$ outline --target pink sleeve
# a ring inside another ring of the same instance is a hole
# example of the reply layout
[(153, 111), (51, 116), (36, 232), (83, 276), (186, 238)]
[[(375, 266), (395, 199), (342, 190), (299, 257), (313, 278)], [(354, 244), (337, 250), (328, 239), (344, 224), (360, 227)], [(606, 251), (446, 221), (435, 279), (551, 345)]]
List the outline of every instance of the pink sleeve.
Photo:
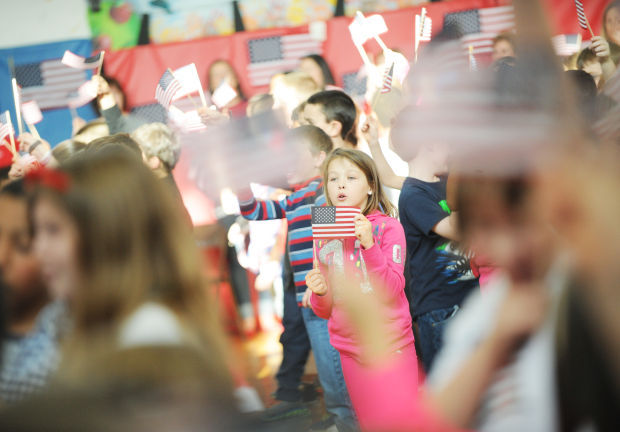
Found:
[[(386, 220), (386, 226), (382, 238), (375, 239), (375, 243), (370, 249), (362, 249), (362, 253), (368, 274), (371, 279), (374, 288), (378, 284), (387, 295), (392, 296), (399, 294), (403, 290), (405, 285), (404, 268), (404, 261), (406, 254), (405, 234), (401, 224), (396, 219), (390, 218)], [(381, 243), (376, 243), (379, 239)]]

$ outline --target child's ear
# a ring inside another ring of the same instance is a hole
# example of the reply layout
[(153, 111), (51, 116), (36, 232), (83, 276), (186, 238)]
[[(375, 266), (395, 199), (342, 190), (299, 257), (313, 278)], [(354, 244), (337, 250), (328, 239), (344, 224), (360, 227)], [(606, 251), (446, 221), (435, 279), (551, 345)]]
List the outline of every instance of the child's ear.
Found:
[(148, 167), (152, 170), (156, 170), (157, 169), (161, 166), (161, 162), (159, 158), (155, 156), (152, 156), (146, 160), (146, 163)]
[(339, 121), (335, 120), (332, 120), (332, 121), (328, 123), (328, 135), (331, 137), (340, 137), (341, 135), (342, 125)]
[(321, 151), (320, 153), (315, 156), (315, 166), (316, 168), (320, 168), (323, 164), (326, 158), (326, 153), (325, 151)]

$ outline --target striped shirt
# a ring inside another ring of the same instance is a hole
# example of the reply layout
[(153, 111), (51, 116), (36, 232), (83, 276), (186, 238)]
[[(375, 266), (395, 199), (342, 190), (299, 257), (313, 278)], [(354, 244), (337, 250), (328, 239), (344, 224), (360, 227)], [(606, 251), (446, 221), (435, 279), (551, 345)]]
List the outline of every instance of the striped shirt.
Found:
[(291, 195), (281, 200), (257, 200), (253, 198), (240, 204), (241, 212), (244, 218), (254, 221), (286, 218), (288, 222), (288, 247), (297, 295), (297, 301), (300, 302), (306, 289), (305, 276), (313, 267), (313, 245), (311, 221), (311, 207), (316, 206), (322, 206), (326, 203), (323, 188), (323, 183), (321, 177), (315, 177), (295, 187)]

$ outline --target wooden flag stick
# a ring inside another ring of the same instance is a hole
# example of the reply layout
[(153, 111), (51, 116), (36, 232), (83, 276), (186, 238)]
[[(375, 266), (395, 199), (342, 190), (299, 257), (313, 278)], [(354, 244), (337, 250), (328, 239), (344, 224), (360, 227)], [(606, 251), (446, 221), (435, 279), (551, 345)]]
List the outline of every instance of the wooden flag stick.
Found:
[(40, 136), (34, 124), (26, 123), (26, 124), (28, 128), (35, 138), (40, 139)]
[(595, 36), (589, 23), (589, 21), (586, 16), (586, 23), (589, 31), (591, 35), (591, 39), (592, 38)]
[(105, 52), (106, 51), (102, 51), (101, 53), (100, 64), (98, 69), (97, 76), (101, 76), (102, 69), (103, 67), (103, 63)]
[(78, 116), (76, 109), (77, 108), (71, 107), (69, 107), (71, 117), (74, 119)]
[(199, 87), (199, 93), (202, 104), (204, 108), (207, 108), (207, 104), (203, 89), (201, 84)]
[(313, 239), (313, 269), (317, 269), (318, 267), (318, 262), (316, 252), (316, 240)]
[(10, 113), (7, 112), (7, 121), (9, 128), (9, 133), (11, 146), (11, 150), (13, 154), (14, 158), (15, 161), (17, 157), (17, 152), (14, 137), (12, 124), (10, 116)]
[(14, 101), (15, 108), (16, 112), (16, 116), (18, 124), (19, 135), (23, 134), (23, 130), (21, 118), (21, 107), (16, 79), (12, 77), (12, 85)]

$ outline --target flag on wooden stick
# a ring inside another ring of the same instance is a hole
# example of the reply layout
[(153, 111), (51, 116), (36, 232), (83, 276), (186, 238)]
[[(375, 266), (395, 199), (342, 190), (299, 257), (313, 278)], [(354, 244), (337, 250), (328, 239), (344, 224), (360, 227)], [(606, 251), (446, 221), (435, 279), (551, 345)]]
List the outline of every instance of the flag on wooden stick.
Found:
[(345, 206), (330, 206), (318, 207), (316, 206), (311, 208), (312, 214), (311, 218), (313, 239), (346, 238), (355, 238), (355, 216), (361, 213), (360, 208)]

